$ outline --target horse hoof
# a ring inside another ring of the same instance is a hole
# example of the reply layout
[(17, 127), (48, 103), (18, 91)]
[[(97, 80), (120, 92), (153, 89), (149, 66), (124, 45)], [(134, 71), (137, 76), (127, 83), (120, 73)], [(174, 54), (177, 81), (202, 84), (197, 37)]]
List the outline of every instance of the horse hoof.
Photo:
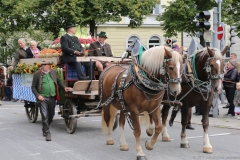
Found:
[(123, 151), (128, 151), (129, 150), (128, 145), (120, 145), (120, 150)]
[(149, 147), (148, 142), (147, 140), (145, 143), (145, 146), (148, 151), (149, 150), (153, 150), (153, 148)]
[(114, 141), (112, 140), (107, 140), (106, 144), (109, 145), (114, 145)]
[(189, 144), (181, 144), (180, 147), (183, 148), (190, 148)]
[(147, 128), (146, 131), (146, 132), (149, 137), (153, 136), (151, 135), (153, 134), (149, 132)]
[(170, 119), (169, 121), (169, 126), (172, 127), (173, 125), (173, 123)]
[(212, 154), (213, 152), (212, 148), (203, 148), (203, 153), (205, 153)]
[(137, 160), (147, 160), (145, 156), (137, 156)]
[(165, 142), (171, 142), (171, 141), (170, 137), (162, 137), (162, 141)]

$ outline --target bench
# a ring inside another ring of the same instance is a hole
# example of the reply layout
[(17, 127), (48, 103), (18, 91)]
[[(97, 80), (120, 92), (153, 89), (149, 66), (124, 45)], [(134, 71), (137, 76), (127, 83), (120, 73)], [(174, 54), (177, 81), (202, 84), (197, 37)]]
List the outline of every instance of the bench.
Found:
[[(91, 80), (93, 81), (86, 80), (88, 81), (78, 81), (74, 84), (72, 92), (72, 94), (79, 95), (98, 95), (99, 93), (99, 80)], [(91, 92), (86, 92), (88, 88), (89, 87), (89, 91)], [(88, 86), (90, 85), (90, 87)]]

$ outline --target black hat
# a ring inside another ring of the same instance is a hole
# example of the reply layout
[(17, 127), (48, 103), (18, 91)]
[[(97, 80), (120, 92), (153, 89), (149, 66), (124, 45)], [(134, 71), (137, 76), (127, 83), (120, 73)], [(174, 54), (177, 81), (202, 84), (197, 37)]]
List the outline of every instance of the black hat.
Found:
[(75, 27), (77, 26), (71, 23), (67, 23), (65, 27), (64, 28), (66, 31), (68, 28)]

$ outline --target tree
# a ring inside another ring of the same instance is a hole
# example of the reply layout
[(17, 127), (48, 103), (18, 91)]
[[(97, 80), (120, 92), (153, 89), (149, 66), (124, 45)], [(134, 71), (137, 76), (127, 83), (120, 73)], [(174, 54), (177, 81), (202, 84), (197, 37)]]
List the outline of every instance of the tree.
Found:
[[(200, 12), (201, 11), (209, 10), (213, 8), (213, 7), (217, 7), (217, 3), (213, 0), (176, 0), (178, 1), (174, 1), (170, 2), (170, 6), (168, 6), (163, 14), (158, 16), (157, 19), (158, 21), (162, 21), (164, 26), (163, 30), (165, 31), (165, 36), (168, 37), (177, 36), (178, 31), (179, 32), (185, 32), (192, 36), (196, 35), (197, 32), (200, 31), (196, 26), (197, 21), (196, 18), (196, 14)], [(237, 27), (238, 31), (240, 31), (240, 22), (239, 24), (240, 18), (240, 6), (239, 8), (240, 2), (237, 0), (224, 0), (222, 3), (222, 21), (226, 23), (231, 25), (235, 24), (239, 27)], [(237, 34), (240, 36), (240, 33)]]
[(30, 26), (33, 26), (37, 29), (41, 29), (47, 32), (52, 32), (56, 38), (61, 28), (62, 28), (69, 22), (77, 24), (83, 26), (90, 26), (90, 31), (93, 36), (96, 25), (110, 21), (121, 21), (122, 16), (128, 16), (131, 20), (129, 24), (130, 27), (137, 27), (141, 25), (143, 21), (144, 16), (150, 14), (157, 3), (159, 3), (159, 0), (103, 0), (43, 0), (39, 1), (27, 0), (16, 0), (12, 1), (6, 0), (2, 0), (0, 3), (0, 15), (3, 16), (0, 20), (0, 24), (5, 24), (5, 26), (0, 28), (0, 31), (5, 29), (10, 30), (21, 30), (26, 29)]

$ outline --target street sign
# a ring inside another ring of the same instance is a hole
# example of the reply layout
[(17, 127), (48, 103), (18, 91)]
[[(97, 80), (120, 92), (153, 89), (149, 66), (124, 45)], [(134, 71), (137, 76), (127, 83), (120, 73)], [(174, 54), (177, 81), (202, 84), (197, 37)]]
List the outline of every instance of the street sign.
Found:
[(223, 27), (221, 26), (220, 25), (217, 29), (217, 36), (218, 40), (222, 40), (223, 36)]

